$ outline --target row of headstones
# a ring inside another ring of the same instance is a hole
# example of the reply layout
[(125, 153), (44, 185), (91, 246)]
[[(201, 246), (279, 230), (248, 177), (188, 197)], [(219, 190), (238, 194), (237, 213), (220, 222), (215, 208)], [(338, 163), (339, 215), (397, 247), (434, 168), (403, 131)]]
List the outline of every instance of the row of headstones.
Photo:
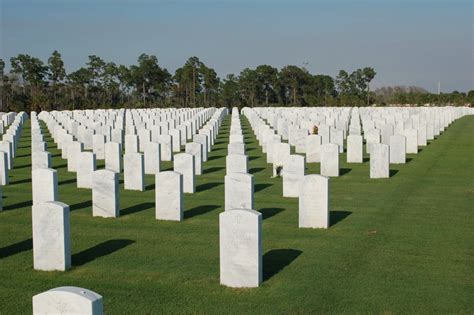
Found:
[[(331, 142), (321, 145), (322, 136), (318, 135), (306, 135), (306, 157), (296, 154), (291, 154), (291, 148), (289, 143), (281, 142), (281, 135), (276, 135), (271, 127), (267, 126), (263, 120), (253, 113), (251, 109), (246, 109), (246, 115), (249, 115), (249, 120), (253, 122), (252, 125), (260, 130), (256, 133), (263, 150), (267, 155), (267, 162), (273, 163), (274, 176), (282, 175), (283, 181), (283, 197), (299, 197), (300, 194), (299, 185), (305, 175), (306, 162), (321, 162), (320, 172), (322, 176), (335, 177), (339, 176), (339, 155), (341, 146)], [(387, 148), (376, 147), (371, 157), (370, 178), (377, 178), (388, 177), (389, 173)], [(350, 135), (348, 139), (349, 143), (348, 162), (358, 162), (362, 163), (362, 140), (360, 136), (354, 136)], [(359, 149), (354, 149), (353, 141), (352, 137), (359, 137)], [(357, 161), (352, 160), (354, 150), (358, 156)], [(341, 139), (343, 134), (339, 131), (338, 135)], [(405, 155), (403, 151), (403, 160)]]
[[(68, 159), (68, 171), (78, 173), (78, 187), (85, 188), (91, 188), (92, 184), (91, 173), (93, 171), (96, 159), (105, 158), (105, 168), (119, 173), (122, 169), (121, 140), (118, 142), (112, 141), (104, 143), (104, 135), (94, 135), (94, 139), (100, 138), (100, 141), (94, 141), (93, 152), (83, 152), (84, 148), (84, 144), (78, 141), (73, 141), (72, 135), (68, 134), (63, 134), (63, 141), (58, 141), (58, 146), (62, 151), (62, 157)], [(170, 135), (159, 135), (163, 141), (155, 142), (149, 137), (144, 137), (140, 138), (136, 135), (127, 135), (125, 144), (126, 148), (123, 160), (125, 172), (125, 182), (126, 189), (137, 189), (137, 183), (140, 183), (141, 172), (135, 174), (133, 171), (137, 163), (144, 165), (144, 174), (154, 174), (160, 170), (160, 161), (165, 160), (173, 160), (172, 149), (173, 142)], [(195, 141), (204, 141), (204, 136), (200, 134), (194, 135)], [(208, 129), (203, 128), (199, 133), (203, 132), (210, 136)], [(178, 138), (176, 142), (181, 147), (180, 139)], [(142, 157), (137, 153), (145, 152)], [(143, 189), (138, 186), (138, 190)], [(46, 117), (45, 121), (49, 121)]]
[[(28, 115), (24, 112), (20, 112), (19, 114), (11, 113), (5, 114), (4, 112), (0, 123), (3, 135), (0, 144), (0, 212), (3, 208), (3, 186), (9, 185), (9, 171), (14, 168), (14, 159), (17, 155), (18, 143), (21, 136), (24, 121), (28, 119)], [(9, 127), (4, 134), (3, 131), (5, 125)]]
[(238, 108), (232, 108), (231, 122), (228, 147), (226, 159), (226, 174), (224, 179), (225, 185), (225, 210), (236, 209), (253, 209), (253, 188), (254, 184), (253, 179), (253, 175), (248, 174), (248, 157), (245, 153), (245, 145)]
[(31, 157), (32, 165), (31, 167), (32, 171), (38, 169), (47, 168), (51, 168), (51, 155), (48, 149), (47, 143), (44, 137), (38, 116), (36, 112), (31, 112)]
[[(269, 124), (285, 140), (289, 139), (290, 144), (294, 145), (297, 153), (305, 153), (304, 129), (312, 134), (315, 125), (319, 128), (318, 134), (322, 136), (322, 144), (333, 142), (342, 145), (342, 139), (346, 139), (348, 134), (361, 135), (363, 129), (365, 138), (370, 142), (389, 144), (389, 137), (395, 134), (404, 134), (404, 130), (417, 129), (418, 144), (425, 145), (426, 140), (431, 140), (441, 132), (454, 120), (472, 112), (472, 109), (465, 107), (440, 107), (418, 108), (343, 108), (334, 109), (330, 108), (316, 109), (256, 109), (257, 113), (263, 113)], [(343, 131), (343, 136), (339, 137), (335, 131)], [(285, 126), (286, 134), (281, 129), (281, 125)], [(372, 140), (372, 138), (382, 138), (379, 140)], [(334, 117), (335, 111), (339, 113)], [(271, 114), (273, 110), (277, 114)], [(288, 126), (293, 127), (288, 130)]]
[[(339, 130), (331, 129), (330, 138), (325, 144), (322, 144), (323, 135), (309, 135), (307, 130), (300, 130), (297, 132), (301, 134), (304, 140), (305, 146), (306, 160), (302, 155), (290, 155), (291, 150), (290, 143), (281, 142), (282, 138), (281, 135), (276, 135), (274, 130), (261, 119), (253, 119), (257, 129), (257, 138), (262, 145), (263, 151), (267, 153), (267, 162), (273, 163), (274, 176), (282, 175), (283, 179), (283, 197), (298, 197), (298, 183), (305, 174), (305, 166), (306, 162), (318, 162), (321, 164), (320, 171), (321, 175), (335, 177), (339, 176), (339, 155), (343, 150), (343, 132)], [(370, 178), (384, 178), (389, 177), (389, 161), (388, 146), (377, 146), (371, 156)], [(362, 163), (362, 136), (351, 136), (348, 139), (348, 162), (353, 163)], [(393, 146), (392, 150), (398, 149), (400, 146)], [(299, 151), (297, 146), (294, 151)], [(355, 154), (358, 159), (353, 159)], [(404, 161), (405, 153), (402, 153)], [(393, 154), (394, 157), (398, 156)]]
[[(187, 136), (189, 140), (210, 116), (212, 109), (172, 109), (168, 110), (150, 109), (127, 110), (123, 109), (117, 110), (77, 111), (71, 112), (65, 111), (42, 112), (39, 117), (53, 126), (49, 126), (57, 143), (56, 132), (70, 134), (76, 139), (84, 144), (85, 150), (93, 149), (95, 141), (95, 146), (98, 151), (93, 151), (98, 155), (98, 159), (104, 159), (103, 154), (103, 142), (113, 141), (123, 144), (123, 135), (133, 134), (137, 135), (140, 130), (146, 129), (152, 132), (153, 142), (158, 136), (173, 134), (175, 130), (181, 130), (181, 142), (185, 142)], [(97, 136), (98, 135), (104, 136), (104, 140)], [(55, 130), (56, 125), (59, 125), (58, 130)]]
[[(308, 132), (313, 133), (314, 125), (319, 127), (318, 134), (322, 136), (322, 144), (332, 142), (343, 146), (342, 139), (346, 139), (348, 134), (361, 135), (362, 130), (364, 131), (364, 137), (368, 136), (368, 142), (374, 142), (388, 144), (390, 136), (396, 134), (403, 134), (405, 129), (417, 129), (420, 146), (437, 135), (454, 120), (473, 111), (466, 107), (431, 107), (429, 108), (323, 108), (312, 109), (306, 108), (279, 109), (275, 108), (260, 108), (256, 110), (259, 115), (268, 121), (269, 125), (295, 148), (297, 153), (305, 153), (305, 143), (304, 138)], [(379, 141), (371, 140), (377, 137), (377, 131), (372, 130), (377, 128)], [(342, 137), (336, 133), (343, 131)], [(361, 121), (364, 128), (361, 129)]]
[[(230, 140), (228, 147), (228, 154), (226, 162), (225, 191), (225, 211), (219, 215), (220, 247), (220, 284), (231, 287), (258, 287), (262, 281), (263, 268), (262, 263), (262, 222), (261, 213), (254, 210), (254, 176), (247, 173), (247, 156), (239, 153), (245, 153), (245, 148), (240, 122), (237, 109), (233, 109), (232, 114)], [(299, 199), (299, 228), (329, 228), (329, 178), (318, 175), (307, 175), (297, 187)], [(234, 142), (233, 135), (242, 135), (242, 141)], [(244, 151), (237, 152), (231, 151), (237, 149), (232, 147), (237, 143)]]
[[(281, 135), (275, 135), (271, 127), (267, 126), (263, 120), (255, 113), (250, 109), (246, 108), (243, 113), (248, 117), (252, 127), (260, 131), (255, 131), (257, 138), (262, 146), (262, 150), (267, 154), (267, 163), (272, 163), (273, 169), (273, 176), (281, 176), (283, 180), (282, 193), (284, 197), (300, 197), (300, 184), (306, 174), (306, 160), (304, 156), (296, 154), (291, 154), (291, 148), (289, 143), (281, 142)], [(331, 176), (331, 168), (334, 164), (334, 160), (329, 154), (323, 160), (321, 171), (321, 175), (326, 176)], [(335, 148), (335, 154), (338, 158), (337, 146), (333, 145), (328, 147), (334, 150), (328, 152), (333, 154)], [(264, 139), (270, 140), (266, 143)], [(263, 138), (265, 134), (267, 137)], [(337, 164), (337, 170), (339, 169)]]
[[(181, 152), (181, 144), (192, 138), (202, 126), (215, 110), (214, 108), (200, 110), (202, 112), (197, 112), (193, 109), (189, 110), (195, 112), (196, 117), (180, 125), (176, 125), (176, 120), (171, 120), (167, 122), (163, 122), (156, 126), (151, 125), (154, 121), (149, 122), (145, 125), (138, 123), (136, 127), (134, 120), (130, 118), (130, 122), (127, 126), (125, 138), (125, 151), (133, 151), (135, 145), (137, 146), (136, 151), (144, 152), (147, 142), (157, 142), (161, 144), (161, 159), (164, 161), (172, 161), (173, 152)], [(62, 151), (62, 158), (68, 158), (68, 143), (73, 142), (75, 138), (77, 142), (81, 142), (84, 150), (91, 150), (95, 153), (98, 160), (103, 160), (106, 156), (106, 143), (111, 142), (118, 143), (124, 146), (124, 131), (121, 127), (102, 133), (101, 125), (95, 128), (97, 129), (87, 128), (67, 116), (67, 121), (62, 120), (56, 120), (55, 116), (63, 118), (65, 118), (56, 112), (56, 116), (42, 111), (39, 118), (46, 122), (55, 142)], [(128, 110), (121, 115), (129, 116), (128, 114), (133, 115), (136, 110)], [(84, 129), (89, 135), (86, 137), (81, 134)], [(166, 124), (166, 129), (162, 124)]]
[[(1, 112), (0, 113), (0, 134), (4, 134), (4, 128), (7, 126), (11, 125), (15, 119), (17, 115), (17, 113), (13, 112), (7, 112), (9, 113)], [(24, 112), (20, 112), (21, 115), (22, 114)]]
[[(349, 129), (350, 133), (357, 134), (361, 133), (356, 131), (360, 128), (360, 120), (355, 120), (354, 116), (360, 117), (365, 126), (364, 131), (368, 127), (381, 129), (381, 126), (387, 123), (393, 124), (400, 131), (421, 123), (424, 124), (432, 123), (433, 127), (442, 129), (456, 119), (465, 115), (473, 113), (473, 109), (466, 107), (389, 107), (379, 108), (367, 107), (363, 108), (341, 107), (334, 107), (280, 108), (270, 107), (272, 108), (257, 108), (256, 110), (278, 133), (282, 135), (284, 140), (288, 140), (289, 134), (288, 126), (304, 128), (311, 132), (313, 126), (318, 125), (318, 126), (327, 125), (337, 129)], [(403, 127), (404, 123), (408, 126)]]
[[(66, 270), (70, 268), (71, 260), (69, 206), (59, 201), (57, 171), (50, 168), (38, 168), (32, 171), (32, 187), (33, 203), (32, 212), (34, 269), (43, 270)], [(175, 156), (174, 165), (174, 171), (155, 172), (155, 209), (156, 219), (182, 221), (184, 208), (183, 203), (183, 192), (194, 192), (194, 179), (195, 173), (194, 155), (187, 153), (180, 153)], [(92, 192), (92, 210), (93, 216), (108, 217), (119, 217), (119, 196), (118, 173), (109, 169), (91, 170)], [(227, 109), (218, 109), (209, 124), (216, 124), (220, 125), (227, 112)], [(134, 171), (138, 173), (143, 173), (143, 158), (141, 162)], [(206, 144), (209, 143), (209, 149), (214, 139), (206, 137)], [(207, 152), (208, 146), (197, 153)], [(95, 153), (89, 152), (93, 157)], [(217, 133), (211, 136), (217, 137)], [(95, 169), (95, 165), (91, 168)]]
[[(331, 128), (327, 125), (319, 126), (317, 135), (308, 135), (309, 131), (305, 129), (301, 129), (297, 130), (297, 136), (299, 133), (301, 141), (296, 141), (295, 152), (306, 152), (307, 162), (321, 162), (321, 174), (327, 176), (339, 176), (339, 153), (344, 152), (344, 130), (339, 130)], [(416, 129), (406, 129), (404, 135), (395, 134), (389, 137), (388, 146), (379, 142), (380, 137), (376, 138), (372, 136), (370, 130), (367, 139), (367, 151), (370, 155), (370, 178), (389, 178), (389, 164), (401, 164), (406, 162), (406, 153), (418, 153), (418, 134)], [(282, 135), (277, 135), (273, 129), (269, 126), (253, 110), (251, 121), (252, 126), (255, 126), (257, 136), (265, 153), (267, 150), (267, 162), (274, 162), (274, 169), (283, 168), (290, 151), (290, 145), (281, 143)], [(363, 163), (363, 138), (359, 135), (352, 134), (347, 137), (347, 163)], [(304, 163), (302, 163), (300, 158), (295, 157), (295, 162), (301, 165), (300, 170), (304, 168)], [(450, 116), (456, 118), (460, 117), (461, 113), (459, 109), (451, 109), (458, 114)], [(298, 147), (302, 141), (304, 150)], [(275, 155), (275, 161), (272, 160)], [(291, 161), (288, 162), (291, 167)]]
[(238, 108), (233, 108), (231, 116), (231, 124), (230, 128), (229, 141), (226, 159), (226, 175), (233, 173), (248, 173), (248, 157), (245, 151), (245, 143)]
[[(83, 188), (93, 189), (93, 215), (116, 217), (119, 213), (118, 204), (118, 172), (120, 168), (109, 167), (108, 160), (117, 161), (116, 166), (120, 165), (120, 145), (115, 145), (113, 150), (107, 150), (105, 170), (96, 170), (96, 163), (95, 152), (82, 152), (82, 145), (74, 146), (75, 142), (71, 142), (69, 154), (74, 153), (75, 159), (70, 155), (68, 161), (68, 171), (77, 172), (77, 186)], [(195, 183), (194, 176), (202, 174), (202, 161), (207, 161), (207, 155), (217, 135), (218, 129), (226, 113), (225, 109), (219, 109), (208, 123), (194, 138), (195, 142), (186, 144), (186, 151), (191, 152), (177, 154), (174, 159), (174, 171), (182, 175), (183, 186), (181, 190), (187, 193), (195, 193)], [(150, 174), (154, 175), (160, 172), (160, 147), (158, 143), (148, 142), (145, 149), (145, 154), (134, 152), (124, 153), (124, 189), (144, 191), (144, 174)], [(57, 189), (50, 185), (55, 182), (55, 170), (42, 171), (42, 175), (33, 176), (33, 200), (37, 195), (52, 196)], [(40, 184), (35, 185), (37, 181), (46, 181), (51, 184), (44, 185)], [(38, 195), (34, 192), (38, 186)], [(48, 193), (41, 191), (46, 189)], [(116, 143), (111, 142), (106, 145)]]
[[(47, 150), (47, 143), (44, 138), (38, 116), (36, 112), (31, 112), (31, 148), (32, 170), (32, 198), (33, 202), (32, 211), (33, 255), (33, 261), (34, 269), (39, 270), (65, 270), (69, 268), (71, 263), (70, 228), (69, 211), (69, 206), (63, 203), (58, 201), (58, 186), (57, 171), (51, 168), (51, 155)], [(45, 307), (44, 303), (38, 303), (42, 305), (40, 309)]]

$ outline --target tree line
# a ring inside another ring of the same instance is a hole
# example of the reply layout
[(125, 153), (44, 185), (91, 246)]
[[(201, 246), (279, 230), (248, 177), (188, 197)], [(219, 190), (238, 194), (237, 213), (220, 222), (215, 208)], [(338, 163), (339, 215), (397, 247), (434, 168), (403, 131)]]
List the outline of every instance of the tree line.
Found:
[(254, 69), (246, 68), (237, 75), (231, 73), (221, 80), (214, 69), (195, 57), (191, 57), (179, 68), (173, 74), (159, 64), (157, 56), (141, 54), (134, 65), (126, 66), (107, 61), (96, 55), (91, 55), (84, 66), (70, 73), (66, 73), (64, 62), (60, 53), (55, 50), (48, 59), (46, 63), (38, 58), (23, 54), (10, 58), (10, 71), (5, 73), (5, 61), (0, 58), (0, 111), (28, 111), (100, 108), (142, 107), (257, 106), (361, 106), (376, 104), (381, 105), (395, 103), (421, 104), (452, 101), (461, 104), (472, 102), (474, 95), (457, 92), (453, 95), (441, 97), (424, 91), (416, 91), (400, 89), (381, 92), (370, 90), (370, 83), (377, 73), (370, 67), (361, 68), (349, 73), (342, 69), (334, 79), (328, 75), (319, 74), (313, 75), (307, 69), (293, 65), (289, 65), (279, 69), (269, 65), (259, 65)]

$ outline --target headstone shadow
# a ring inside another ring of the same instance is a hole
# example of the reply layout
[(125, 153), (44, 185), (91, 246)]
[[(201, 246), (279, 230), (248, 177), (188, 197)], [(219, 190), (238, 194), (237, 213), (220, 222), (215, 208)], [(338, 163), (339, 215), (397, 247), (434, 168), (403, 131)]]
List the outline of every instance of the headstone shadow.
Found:
[(96, 259), (110, 254), (136, 242), (134, 240), (126, 239), (112, 239), (114, 240), (109, 240), (96, 245), (92, 247), (80, 252), (72, 255), (72, 266), (80, 266), (92, 261)]
[(220, 208), (220, 206), (216, 205), (200, 205), (202, 206), (197, 206), (184, 212), (184, 219), (188, 219), (193, 217), (196, 216), (204, 214), (214, 210), (218, 208)]
[(31, 207), (32, 205), (32, 200), (28, 200), (30, 201), (26, 201), (10, 205), (7, 205), (3, 207), (3, 211), (5, 211), (17, 209), (25, 207)]
[(343, 176), (351, 172), (352, 169), (348, 168), (341, 168), (339, 174), (341, 176)]
[(18, 155), (14, 157), (16, 158), (30, 157), (32, 155), (28, 154), (24, 154), (22, 155)]
[(24, 164), (26, 165), (16, 166), (15, 165), (15, 169), (17, 169), (28, 168), (32, 166), (31, 164)]
[(263, 190), (269, 187), (273, 186), (273, 184), (255, 184), (254, 188), (253, 189), (254, 192), (258, 192)]
[(330, 226), (334, 226), (335, 225), (346, 218), (350, 215), (352, 214), (352, 212), (340, 210), (331, 210), (330, 213)]
[(258, 168), (253, 168), (249, 169), (249, 173), (252, 174), (254, 174), (262, 171), (266, 169), (265, 168), (261, 168), (257, 167)]
[(224, 167), (210, 167), (212, 168), (205, 169), (203, 172), (203, 174), (208, 174), (216, 172), (224, 169)]
[(223, 183), (217, 182), (212, 182), (210, 183), (205, 183), (197, 186), (196, 188), (196, 192), (200, 192), (205, 191), (209, 189), (211, 189), (218, 186), (223, 185)]
[(28, 179), (24, 179), (16, 181), (12, 181), (11, 180), (10, 185), (22, 184), (25, 183), (29, 183), (31, 182), (31, 178), (26, 178)]
[(276, 215), (281, 212), (285, 210), (284, 208), (280, 208), (274, 207), (272, 208), (263, 208), (258, 211), (262, 213), (262, 219), (265, 220)]
[(254, 191), (255, 193), (263, 190), (269, 187), (273, 186), (273, 184), (267, 184), (262, 183), (258, 184), (255, 184), (254, 187)]
[(8, 257), (22, 252), (31, 250), (33, 245), (32, 238), (29, 238), (29, 239), (18, 242), (4, 247), (0, 248), (0, 259)]
[(302, 251), (293, 249), (275, 249), (269, 251), (263, 255), (263, 281), (266, 281), (277, 274), (296, 259), (296, 258), (302, 254)]
[(77, 182), (77, 179), (75, 178), (71, 179), (65, 180), (64, 181), (60, 181), (58, 182), (58, 186), (63, 185), (65, 185), (75, 183)]
[(224, 157), (225, 156), (219, 155), (215, 156), (212, 156), (208, 157), (207, 161), (210, 161), (220, 159)]
[(389, 172), (389, 176), (390, 178), (394, 176), (399, 172), (398, 170), (390, 169)]
[(70, 211), (78, 210), (81, 209), (89, 207), (92, 207), (92, 200), (88, 200), (88, 201), (78, 203), (71, 205), (70, 206)]
[(142, 211), (152, 208), (155, 204), (151, 202), (145, 202), (140, 204), (128, 207), (124, 209), (120, 210), (120, 215), (127, 215)]

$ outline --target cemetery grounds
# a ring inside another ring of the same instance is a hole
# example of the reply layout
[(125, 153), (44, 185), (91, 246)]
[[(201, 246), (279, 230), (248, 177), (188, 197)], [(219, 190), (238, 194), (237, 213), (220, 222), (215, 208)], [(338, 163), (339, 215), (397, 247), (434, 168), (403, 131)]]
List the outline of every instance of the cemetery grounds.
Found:
[[(196, 177), (196, 194), (184, 194), (184, 222), (155, 221), (154, 197), (154, 175), (146, 175), (144, 192), (123, 190), (123, 172), (120, 183), (120, 217), (111, 219), (92, 218), (92, 190), (76, 188), (76, 174), (67, 172), (67, 165), (43, 124), (49, 151), (52, 155), (52, 167), (58, 171), (59, 200), (71, 206), (72, 269), (66, 272), (39, 272), (32, 268), (30, 121), (25, 123), (8, 186), (4, 187), (3, 211), (0, 215), (0, 314), (31, 314), (31, 296), (55, 287), (70, 285), (91, 289), (104, 297), (104, 311), (110, 314), (179, 313), (340, 313), (344, 312), (451, 313), (472, 313), (474, 309), (474, 224), (472, 217), (474, 206), (474, 116), (466, 116), (454, 122), (445, 132), (415, 155), (407, 155), (407, 164), (390, 166), (390, 179), (369, 180), (369, 159), (364, 153), (364, 164), (346, 164), (346, 152), (340, 155), (341, 177), (330, 179), (330, 228), (326, 230), (298, 229), (298, 198), (282, 198), (282, 178), (271, 178), (272, 169), (266, 160), (245, 117), (240, 115), (249, 159), (249, 172), (255, 176), (255, 209), (263, 215), (263, 282), (258, 289), (232, 289), (219, 285), (219, 245), (218, 216), (224, 209), (224, 176), (231, 115), (225, 119), (208, 161), (203, 164), (204, 175)], [(307, 163), (307, 174), (319, 173), (319, 163)], [(172, 162), (162, 162), (162, 170), (172, 170)], [(98, 161), (98, 168), (104, 168), (103, 161)]]

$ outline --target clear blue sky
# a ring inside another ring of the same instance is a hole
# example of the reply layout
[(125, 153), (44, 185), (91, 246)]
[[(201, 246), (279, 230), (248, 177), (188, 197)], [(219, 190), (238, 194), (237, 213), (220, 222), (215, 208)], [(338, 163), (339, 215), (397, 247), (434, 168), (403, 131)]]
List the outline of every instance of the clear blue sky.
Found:
[(88, 55), (95, 54), (109, 61), (127, 65), (133, 64), (141, 53), (155, 54), (162, 65), (172, 72), (183, 64), (187, 58), (196, 55), (222, 77), (229, 73), (239, 73), (244, 67), (255, 67), (260, 64), (270, 64), (279, 68), (289, 64), (304, 66), (312, 73), (322, 73), (335, 76), (340, 69), (351, 71), (359, 67), (373, 66), (377, 72), (374, 86), (399, 85), (418, 85), (435, 92), (440, 79), (443, 91), (474, 89), (474, 77), (473, 0), (336, 0), (330, 1), (274, 0), (247, 1), (227, 0), (202, 1), (182, 0), (169, 1), (122, 0), (0, 0), (1, 24), (0, 33), (1, 39), (0, 54), (6, 60), (20, 53), (28, 53), (45, 61), (55, 48), (62, 54), (68, 72), (84, 65)]

